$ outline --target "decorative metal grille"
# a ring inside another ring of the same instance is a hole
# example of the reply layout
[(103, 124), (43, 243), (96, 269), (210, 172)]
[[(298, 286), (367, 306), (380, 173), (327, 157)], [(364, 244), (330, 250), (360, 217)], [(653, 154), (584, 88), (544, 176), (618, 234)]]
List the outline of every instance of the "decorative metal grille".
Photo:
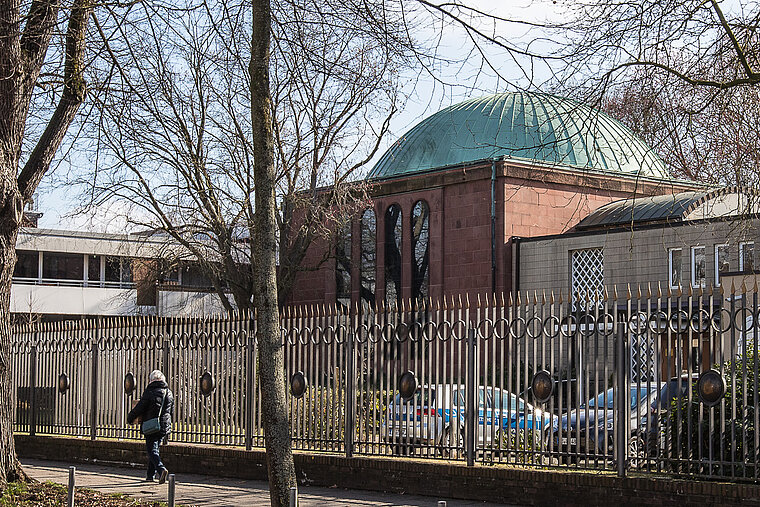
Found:
[(632, 332), (629, 337), (630, 343), (630, 377), (632, 382), (651, 382), (656, 381), (656, 362), (654, 341), (653, 337), (646, 333), (639, 336)]
[[(600, 248), (577, 250), (571, 253), (571, 290), (574, 302), (577, 297), (583, 301), (587, 294), (592, 300), (598, 297), (602, 293), (604, 286), (604, 274), (603, 270), (604, 260), (603, 250)], [(576, 308), (575, 302), (572, 309)]]

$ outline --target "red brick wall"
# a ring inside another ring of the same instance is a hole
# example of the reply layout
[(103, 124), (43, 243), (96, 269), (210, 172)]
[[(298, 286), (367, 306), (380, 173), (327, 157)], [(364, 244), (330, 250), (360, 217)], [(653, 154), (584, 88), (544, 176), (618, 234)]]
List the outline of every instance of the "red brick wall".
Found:
[[(452, 169), (378, 184), (373, 198), (377, 220), (377, 302), (384, 298), (384, 212), (393, 203), (401, 205), (403, 216), (402, 269), (402, 297), (411, 298), (411, 211), (418, 199), (426, 200), (430, 209), (430, 296), (435, 298), (466, 293), (472, 295), (491, 293), (491, 163), (466, 168)], [(511, 238), (515, 236), (528, 237), (560, 233), (569, 229), (591, 212), (608, 202), (637, 195), (651, 195), (683, 191), (689, 188), (598, 174), (513, 164), (501, 161), (496, 164), (496, 293), (509, 291), (511, 287)], [(320, 272), (302, 274), (297, 281), (292, 300), (294, 304), (335, 303), (334, 262), (327, 262)], [(353, 285), (354, 302), (359, 300), (359, 265), (354, 262)], [(357, 215), (354, 229), (354, 260), (359, 258), (359, 232)], [(318, 258), (317, 251), (325, 246), (313, 245), (312, 258)]]

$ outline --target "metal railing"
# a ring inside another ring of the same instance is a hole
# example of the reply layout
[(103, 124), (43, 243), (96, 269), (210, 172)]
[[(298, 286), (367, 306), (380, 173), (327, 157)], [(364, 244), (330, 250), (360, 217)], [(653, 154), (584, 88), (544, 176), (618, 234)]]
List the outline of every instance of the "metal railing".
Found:
[[(347, 314), (335, 307), (288, 308), (283, 314), (281, 329), (286, 361), (293, 446), (297, 449), (372, 456), (401, 454), (433, 459), (616, 471), (621, 475), (630, 470), (750, 480), (758, 479), (758, 362), (755, 324), (759, 316), (757, 290), (725, 294), (710, 290), (665, 294), (647, 289), (569, 299), (553, 295), (521, 294), (515, 299), (446, 300), (392, 310), (356, 308)], [(173, 319), (153, 317), (111, 318), (15, 327), (12, 346), (17, 432), (97, 438), (141, 439), (138, 428), (126, 425), (126, 414), (145, 386), (150, 370), (162, 368), (176, 397), (171, 441), (254, 447), (264, 446), (258, 381), (255, 319), (241, 315), (198, 319)], [(203, 392), (199, 379), (208, 372), (215, 383), (213, 392)], [(126, 393), (124, 379), (130, 372), (137, 383), (134, 393)]]

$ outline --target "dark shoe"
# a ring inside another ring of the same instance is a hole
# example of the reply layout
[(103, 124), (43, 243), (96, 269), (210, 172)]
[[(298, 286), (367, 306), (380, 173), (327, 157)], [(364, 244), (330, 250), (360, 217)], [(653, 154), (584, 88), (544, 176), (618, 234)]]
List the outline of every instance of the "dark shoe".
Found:
[(155, 476), (151, 476), (153, 477), (146, 477), (145, 482), (155, 482)]
[(158, 482), (160, 483), (158, 484), (164, 484), (169, 474), (168, 470), (165, 467), (160, 473)]

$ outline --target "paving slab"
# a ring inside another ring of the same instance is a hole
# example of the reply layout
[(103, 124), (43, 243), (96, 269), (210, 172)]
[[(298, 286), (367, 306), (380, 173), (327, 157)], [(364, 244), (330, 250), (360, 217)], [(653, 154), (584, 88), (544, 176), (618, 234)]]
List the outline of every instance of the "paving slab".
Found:
[[(262, 507), (270, 505), (267, 482), (249, 480), (221, 478), (202, 475), (178, 474), (175, 478), (176, 485), (175, 492), (177, 504), (218, 507), (225, 506), (247, 506)], [(488, 507), (505, 504), (455, 500), (442, 498), (307, 486), (300, 486), (299, 491), (299, 507), (325, 506), (436, 507), (438, 501), (445, 500), (448, 507)], [(166, 484), (144, 482), (144, 469), (123, 468), (93, 464), (73, 464), (76, 468), (76, 485), (105, 493), (123, 493), (135, 498), (153, 501), (167, 501), (168, 488)], [(69, 463), (37, 460), (22, 460), (23, 467), (27, 474), (38, 481), (50, 481), (67, 485)]]

